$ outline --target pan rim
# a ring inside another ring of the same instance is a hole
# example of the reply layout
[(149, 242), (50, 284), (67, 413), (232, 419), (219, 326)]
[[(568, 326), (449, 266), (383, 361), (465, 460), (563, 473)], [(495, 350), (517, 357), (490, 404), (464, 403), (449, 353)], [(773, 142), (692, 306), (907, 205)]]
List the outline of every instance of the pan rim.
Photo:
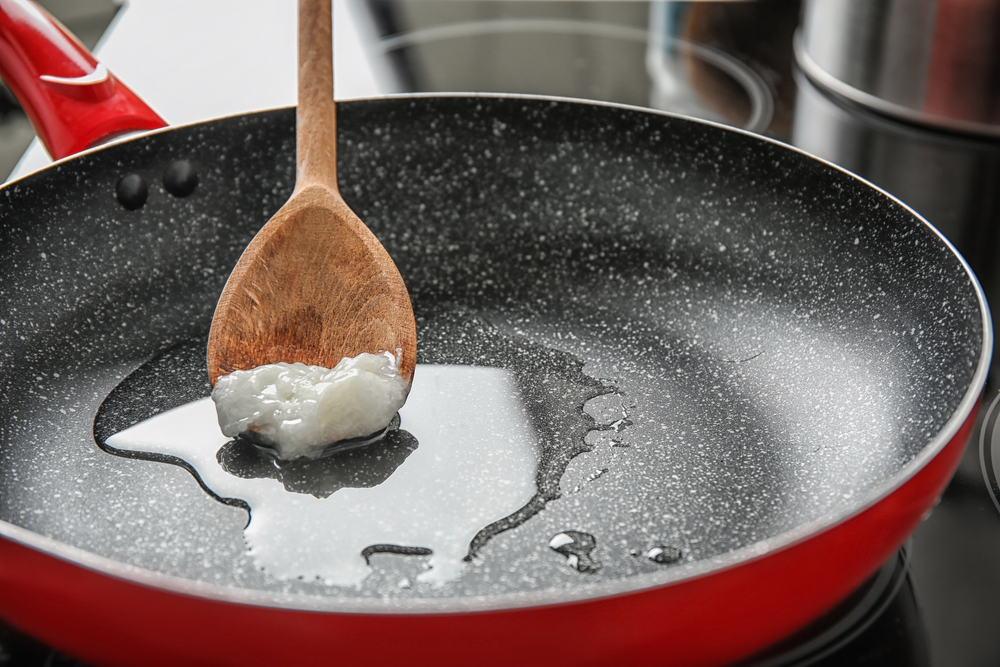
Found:
[[(560, 588), (485, 596), (395, 599), (390, 601), (374, 598), (352, 598), (250, 589), (237, 589), (146, 569), (99, 555), (0, 520), (0, 536), (68, 563), (129, 583), (212, 601), (284, 610), (373, 615), (443, 614), (518, 610), (586, 602), (665, 587), (720, 573), (805, 542), (873, 507), (907, 483), (943, 450), (965, 423), (979, 399), (988, 373), (993, 344), (993, 331), (989, 308), (983, 289), (964, 257), (936, 227), (905, 203), (878, 186), (837, 165), (778, 140), (724, 124), (644, 107), (601, 101), (543, 95), (455, 92), (451, 93), (415, 93), (356, 98), (337, 102), (343, 104), (383, 101), (445, 98), (522, 100), (603, 107), (679, 119), (762, 140), (829, 167), (881, 193), (932, 231), (961, 264), (972, 284), (982, 315), (983, 337), (978, 363), (966, 393), (947, 422), (906, 465), (872, 490), (854, 499), (838, 510), (748, 546), (694, 562), (678, 564), (669, 569), (596, 583), (584, 583), (572, 589)], [(227, 119), (285, 111), (295, 108), (287, 106), (228, 115), (154, 130), (85, 150), (1, 185), (1, 192), (31, 176), (109, 147), (178, 129), (193, 127)]]

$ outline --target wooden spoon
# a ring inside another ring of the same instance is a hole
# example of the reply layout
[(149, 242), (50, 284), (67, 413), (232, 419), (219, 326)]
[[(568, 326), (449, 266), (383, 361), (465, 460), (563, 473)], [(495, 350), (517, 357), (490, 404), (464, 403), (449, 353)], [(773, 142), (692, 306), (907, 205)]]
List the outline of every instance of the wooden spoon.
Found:
[(400, 376), (411, 382), (416, 360), (416, 334), (414, 317), (406, 287), (390, 256), (369, 229), (349, 208), (339, 193), (336, 172), (336, 111), (333, 95), (333, 65), (331, 0), (299, 0), (297, 144), (296, 186), (292, 196), (251, 241), (231, 274), (219, 300), (210, 331), (207, 354), (208, 368), (212, 387), (221, 375), (270, 363), (299, 362), (333, 368), (344, 356), (400, 350)]

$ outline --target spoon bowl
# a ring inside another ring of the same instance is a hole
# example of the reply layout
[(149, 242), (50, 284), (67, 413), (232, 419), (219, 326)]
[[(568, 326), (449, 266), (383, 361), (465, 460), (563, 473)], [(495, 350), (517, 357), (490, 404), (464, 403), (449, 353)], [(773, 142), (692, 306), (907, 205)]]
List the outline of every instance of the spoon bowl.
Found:
[(211, 385), (222, 375), (271, 363), (296, 362), (333, 368), (342, 358), (387, 351), (397, 355), (400, 377), (411, 383), (416, 361), (416, 335), (414, 317), (405, 284), (385, 248), (343, 200), (338, 189), (336, 171), (336, 109), (333, 97), (331, 0), (299, 0), (299, 102), (297, 112), (297, 158), (296, 187), (291, 197), (251, 241), (231, 274), (219, 300), (210, 330), (207, 357)]

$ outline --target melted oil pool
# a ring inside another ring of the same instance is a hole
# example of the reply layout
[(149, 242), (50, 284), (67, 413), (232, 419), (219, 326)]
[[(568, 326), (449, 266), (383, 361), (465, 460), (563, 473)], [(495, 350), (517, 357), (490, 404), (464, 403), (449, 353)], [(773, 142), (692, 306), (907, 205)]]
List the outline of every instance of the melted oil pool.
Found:
[(449, 319), (447, 346), (430, 341), (428, 358), (456, 363), (419, 363), (408, 402), (400, 411), (401, 427), (381, 443), (314, 461), (279, 462), (258, 453), (250, 444), (222, 436), (204, 376), (204, 341), (193, 341), (172, 349), (134, 372), (104, 401), (95, 421), (95, 437), (112, 453), (180, 464), (192, 471), (207, 491), (224, 502), (245, 506), (251, 514), (243, 535), (255, 566), (278, 580), (303, 579), (339, 586), (358, 586), (370, 575), (373, 554), (388, 553), (426, 557), (425, 570), (416, 577), (418, 584), (441, 585), (457, 579), (490, 538), (527, 521), (560, 494), (559, 481), (571, 460), (591, 447), (604, 430), (583, 408), (591, 399), (607, 399), (615, 387), (584, 374), (578, 358), (502, 332), (476, 316), (456, 310)]

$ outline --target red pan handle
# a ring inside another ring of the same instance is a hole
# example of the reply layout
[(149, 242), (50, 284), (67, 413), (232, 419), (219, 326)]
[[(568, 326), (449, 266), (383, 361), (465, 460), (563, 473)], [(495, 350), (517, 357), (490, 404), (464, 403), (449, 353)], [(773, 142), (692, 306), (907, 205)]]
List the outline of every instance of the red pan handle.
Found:
[(0, 0), (0, 76), (21, 104), (45, 147), (54, 159), (63, 158), (122, 134), (165, 127), (167, 123), (128, 88), (118, 80), (54, 19), (30, 0)]

